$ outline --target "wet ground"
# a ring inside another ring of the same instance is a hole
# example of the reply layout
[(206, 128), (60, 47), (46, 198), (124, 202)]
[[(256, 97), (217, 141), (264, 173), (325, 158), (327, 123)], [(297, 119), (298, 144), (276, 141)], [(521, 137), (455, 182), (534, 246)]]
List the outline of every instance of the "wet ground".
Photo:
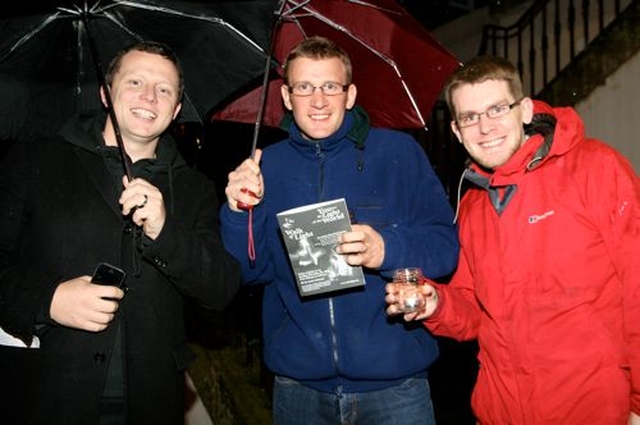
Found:
[[(225, 391), (224, 403), (228, 402), (231, 410), (235, 410), (237, 417), (229, 423), (236, 425), (268, 425), (270, 421), (270, 399), (271, 377), (261, 361), (259, 334), (255, 325), (259, 323), (258, 310), (253, 303), (259, 300), (243, 300), (241, 315), (197, 316), (192, 323), (191, 332), (193, 343), (197, 345), (198, 361), (190, 370), (193, 380), (201, 395), (211, 393), (211, 382), (221, 382)], [(432, 397), (438, 425), (474, 425), (475, 421), (470, 408), (470, 396), (477, 372), (476, 352), (477, 348), (475, 342), (460, 343), (449, 339), (439, 339), (441, 355), (430, 370), (430, 382)], [(204, 399), (204, 403), (210, 413), (219, 410), (219, 401)], [(230, 422), (213, 417), (213, 422), (222, 425)]]

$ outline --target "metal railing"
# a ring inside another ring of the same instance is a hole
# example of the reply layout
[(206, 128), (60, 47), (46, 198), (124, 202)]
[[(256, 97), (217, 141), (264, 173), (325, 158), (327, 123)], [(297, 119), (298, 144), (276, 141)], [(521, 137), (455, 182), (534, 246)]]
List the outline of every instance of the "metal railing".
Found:
[(536, 0), (517, 22), (510, 26), (486, 25), (484, 29), (479, 54), (489, 54), (501, 56), (510, 60), (516, 65), (522, 77), (525, 90), (535, 96), (579, 54), (586, 49), (590, 42), (599, 34), (628, 6), (635, 0)]
[[(535, 97), (601, 33), (629, 5), (640, 0), (536, 0), (512, 26), (486, 25), (483, 30), (482, 39), (478, 54), (491, 54), (507, 58), (516, 65), (522, 77), (525, 90)], [(427, 124), (428, 132), (412, 132), (425, 149), (449, 196), (451, 202), (454, 207), (457, 201), (459, 180), (467, 155), (450, 130), (451, 117), (444, 102), (439, 100), (434, 106)]]

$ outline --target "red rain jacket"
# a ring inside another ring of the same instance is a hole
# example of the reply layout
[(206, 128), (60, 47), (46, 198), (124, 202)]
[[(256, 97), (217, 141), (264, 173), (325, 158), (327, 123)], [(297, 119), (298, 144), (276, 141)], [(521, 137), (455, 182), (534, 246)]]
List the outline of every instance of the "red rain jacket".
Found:
[[(640, 414), (640, 189), (638, 178), (626, 159), (602, 142), (585, 137), (582, 121), (572, 108), (553, 108), (536, 101), (533, 127), (547, 136), (546, 144), (541, 134), (533, 135), (509, 161), (488, 176), (477, 169), (469, 170), (471, 179), (483, 186), (470, 188), (461, 201), (459, 224), (461, 248), (459, 266), (449, 285), (438, 285), (440, 303), (435, 313), (423, 323), (434, 333), (461, 340), (478, 339), (480, 368), (471, 403), (479, 423), (504, 425), (573, 424), (605, 425), (626, 424), (630, 410)], [(548, 113), (558, 119), (554, 129), (539, 112)], [(492, 202), (495, 192), (507, 196)]]

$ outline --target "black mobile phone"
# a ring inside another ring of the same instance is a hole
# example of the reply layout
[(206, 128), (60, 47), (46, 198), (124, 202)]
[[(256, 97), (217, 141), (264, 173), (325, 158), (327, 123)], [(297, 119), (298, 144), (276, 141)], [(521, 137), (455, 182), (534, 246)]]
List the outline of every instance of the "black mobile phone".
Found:
[(126, 273), (121, 269), (105, 262), (100, 262), (96, 267), (92, 277), (91, 282), (96, 284), (116, 286), (126, 291), (126, 287), (124, 283), (126, 277)]

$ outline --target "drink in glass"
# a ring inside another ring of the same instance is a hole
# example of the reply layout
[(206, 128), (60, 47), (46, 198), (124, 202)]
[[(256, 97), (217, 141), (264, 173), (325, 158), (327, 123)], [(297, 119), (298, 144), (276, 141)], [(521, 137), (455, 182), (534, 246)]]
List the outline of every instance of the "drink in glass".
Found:
[(409, 267), (405, 268), (395, 269), (393, 277), (393, 282), (401, 285), (398, 285), (398, 294), (399, 300), (398, 305), (401, 311), (406, 313), (418, 311), (424, 308), (425, 304), (425, 299), (418, 286), (422, 283), (423, 276), (420, 268), (414, 267)]

